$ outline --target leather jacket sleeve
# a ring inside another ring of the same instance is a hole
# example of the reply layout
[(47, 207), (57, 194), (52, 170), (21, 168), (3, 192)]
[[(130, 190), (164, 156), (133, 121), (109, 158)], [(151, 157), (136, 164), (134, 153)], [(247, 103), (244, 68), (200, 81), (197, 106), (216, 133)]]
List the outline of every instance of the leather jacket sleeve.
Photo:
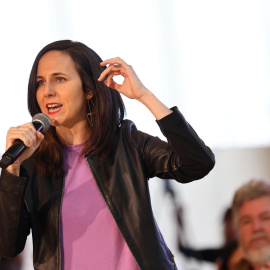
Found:
[[(157, 137), (153, 137), (138, 131), (131, 131), (131, 139), (137, 148), (139, 148), (144, 161), (146, 171), (149, 178), (156, 176), (163, 179), (174, 179), (182, 183), (187, 183), (202, 178), (210, 172), (214, 166), (215, 162), (215, 158), (210, 148), (206, 146), (193, 129), (186, 121), (183, 116), (177, 108), (178, 107), (172, 107), (173, 112), (160, 120), (156, 120), (163, 134), (168, 139), (168, 144)], [(144, 136), (144, 144), (141, 146), (141, 136)]]
[(25, 191), (27, 184), (27, 179), (24, 177), (18, 177), (9, 173), (3, 169), (1, 173), (0, 184), (0, 218), (2, 222), (0, 222), (0, 256), (4, 257), (9, 258), (13, 257), (20, 253), (24, 248), (27, 236), (30, 232), (30, 225), (29, 218), (26, 206), (24, 202), (24, 197)]

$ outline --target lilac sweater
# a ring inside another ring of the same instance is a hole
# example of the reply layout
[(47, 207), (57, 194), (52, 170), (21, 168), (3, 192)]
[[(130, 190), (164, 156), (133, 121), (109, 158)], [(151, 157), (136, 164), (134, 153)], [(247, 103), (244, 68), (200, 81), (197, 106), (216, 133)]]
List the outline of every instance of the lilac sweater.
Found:
[(65, 174), (65, 182), (61, 214), (61, 232), (60, 236), (61, 246), (62, 270), (80, 270), (84, 269), (99, 270), (135, 270), (139, 269), (137, 264), (118, 228), (98, 189), (89, 167), (85, 159), (80, 159), (79, 154), (82, 149), (83, 145), (74, 145), (65, 147), (63, 167)]

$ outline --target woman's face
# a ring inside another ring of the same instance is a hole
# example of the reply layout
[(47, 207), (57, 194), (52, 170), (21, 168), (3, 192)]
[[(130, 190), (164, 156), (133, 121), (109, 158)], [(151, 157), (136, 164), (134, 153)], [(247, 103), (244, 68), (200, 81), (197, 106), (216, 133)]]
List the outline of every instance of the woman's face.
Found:
[[(37, 77), (37, 88), (36, 95), (37, 101), (42, 112), (46, 114), (50, 117), (52, 126), (63, 126), (69, 128), (71, 128), (78, 124), (87, 120), (87, 111), (86, 107), (87, 99), (87, 95), (83, 91), (81, 79), (75, 67), (75, 65), (72, 59), (67, 53), (54, 50), (48, 52), (42, 56), (38, 64)], [(90, 98), (92, 94), (88, 94), (88, 98)]]

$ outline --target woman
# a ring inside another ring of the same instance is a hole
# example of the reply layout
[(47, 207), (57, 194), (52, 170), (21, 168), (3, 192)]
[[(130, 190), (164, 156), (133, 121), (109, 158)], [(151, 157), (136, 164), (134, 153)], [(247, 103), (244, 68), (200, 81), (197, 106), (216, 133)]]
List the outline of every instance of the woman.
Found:
[[(21, 252), (31, 228), (33, 238), (33, 259), (35, 269), (159, 269), (177, 269), (171, 253), (165, 243), (153, 216), (151, 206), (147, 180), (152, 177), (169, 178), (185, 183), (204, 177), (214, 167), (214, 154), (205, 145), (185, 120), (176, 107), (169, 109), (156, 98), (140, 81), (131, 67), (119, 58), (109, 59), (103, 62), (96, 53), (82, 43), (65, 40), (52, 43), (44, 47), (36, 57), (30, 76), (28, 91), (28, 105), (31, 116), (41, 112), (50, 116), (51, 127), (44, 135), (34, 129), (32, 123), (10, 128), (7, 134), (7, 150), (16, 139), (21, 139), (28, 148), (13, 165), (2, 171), (0, 182), (0, 256), (11, 257)], [(169, 143), (139, 131), (131, 121), (124, 119), (124, 105), (119, 93), (141, 102), (152, 112)], [(112, 78), (117, 75), (122, 75), (124, 80), (122, 85), (115, 83)]]

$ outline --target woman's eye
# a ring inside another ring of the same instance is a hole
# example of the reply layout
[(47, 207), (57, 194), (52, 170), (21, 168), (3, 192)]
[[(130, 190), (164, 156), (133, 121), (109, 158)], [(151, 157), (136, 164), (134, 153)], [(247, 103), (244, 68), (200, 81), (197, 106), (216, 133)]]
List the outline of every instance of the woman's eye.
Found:
[(37, 84), (37, 86), (40, 86), (45, 84), (45, 82), (41, 80), (42, 81), (38, 81)]

